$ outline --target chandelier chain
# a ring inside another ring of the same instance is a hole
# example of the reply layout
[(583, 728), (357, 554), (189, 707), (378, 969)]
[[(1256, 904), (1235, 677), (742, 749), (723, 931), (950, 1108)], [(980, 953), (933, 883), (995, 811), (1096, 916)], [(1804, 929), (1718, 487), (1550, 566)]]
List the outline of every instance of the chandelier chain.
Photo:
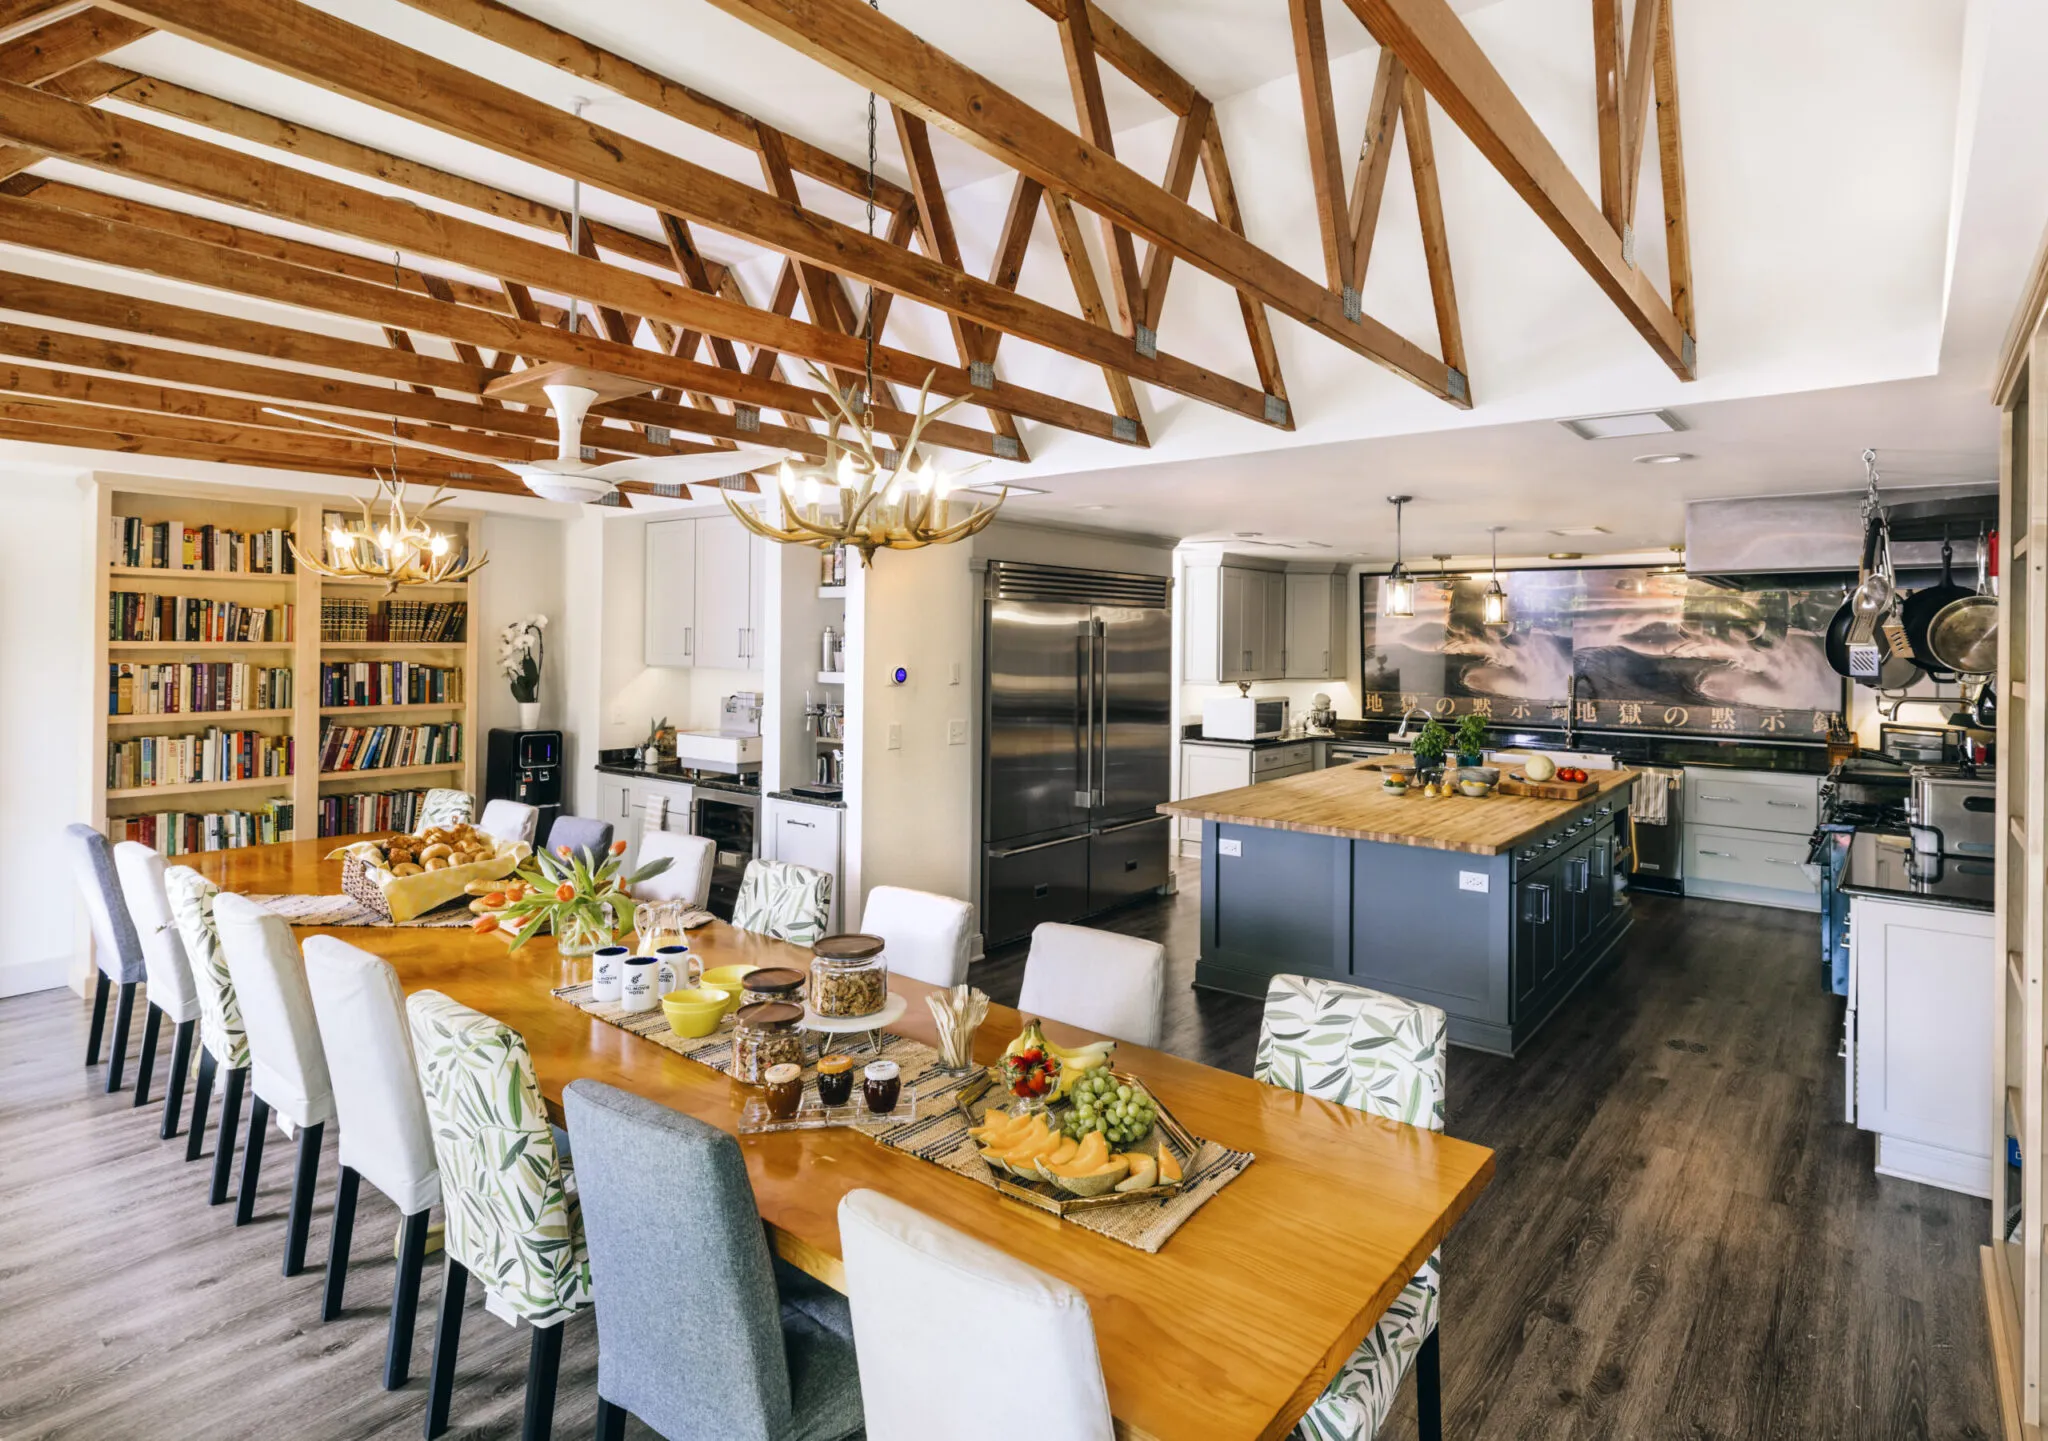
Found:
[[(866, 233), (871, 240), (875, 234), (878, 154), (877, 94), (871, 89), (867, 96), (867, 163), (865, 209)], [(874, 333), (875, 285), (870, 280), (863, 317), (864, 369), (861, 402), (863, 411), (871, 409), (874, 384), (874, 351), (876, 338)], [(870, 0), (870, 9), (879, 14), (879, 0)]]

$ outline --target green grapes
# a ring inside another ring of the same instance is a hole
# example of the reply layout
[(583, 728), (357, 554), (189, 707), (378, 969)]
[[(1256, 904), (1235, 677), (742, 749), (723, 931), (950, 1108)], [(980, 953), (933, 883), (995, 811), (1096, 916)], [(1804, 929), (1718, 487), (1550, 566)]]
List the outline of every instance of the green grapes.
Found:
[(1063, 1128), (1064, 1134), (1077, 1139), (1099, 1129), (1112, 1144), (1125, 1145), (1144, 1138), (1155, 1126), (1157, 1104), (1142, 1086), (1119, 1081), (1104, 1067), (1089, 1072), (1076, 1081), (1067, 1096), (1070, 1106)]

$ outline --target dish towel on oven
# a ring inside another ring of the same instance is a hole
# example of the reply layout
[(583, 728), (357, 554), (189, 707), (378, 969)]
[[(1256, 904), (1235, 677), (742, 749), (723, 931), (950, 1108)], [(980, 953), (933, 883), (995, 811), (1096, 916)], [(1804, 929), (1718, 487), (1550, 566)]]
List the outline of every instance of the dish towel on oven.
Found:
[(1639, 823), (1661, 825), (1669, 824), (1670, 799), (1675, 787), (1682, 783), (1683, 771), (1654, 767), (1645, 767), (1633, 782), (1629, 811), (1632, 819)]

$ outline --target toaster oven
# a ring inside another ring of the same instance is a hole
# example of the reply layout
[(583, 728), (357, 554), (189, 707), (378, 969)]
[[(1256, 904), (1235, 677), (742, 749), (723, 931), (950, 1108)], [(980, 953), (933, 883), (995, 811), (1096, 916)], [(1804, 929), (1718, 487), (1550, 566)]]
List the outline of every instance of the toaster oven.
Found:
[(1995, 782), (1990, 774), (1959, 766), (1916, 766), (1909, 772), (1908, 821), (1916, 851), (1961, 856), (1992, 857), (1996, 848), (1996, 813)]

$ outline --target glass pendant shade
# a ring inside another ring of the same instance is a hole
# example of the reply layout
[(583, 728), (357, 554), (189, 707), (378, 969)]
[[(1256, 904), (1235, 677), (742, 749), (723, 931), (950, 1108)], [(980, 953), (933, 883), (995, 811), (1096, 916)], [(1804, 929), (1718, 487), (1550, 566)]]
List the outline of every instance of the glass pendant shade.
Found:
[(1509, 621), (1508, 597), (1496, 577), (1491, 580), (1484, 598), (1482, 618), (1485, 625), (1497, 627), (1507, 625)]
[(1385, 577), (1382, 586), (1380, 613), (1392, 617), (1413, 617), (1414, 613), (1415, 584), (1412, 577), (1397, 565), (1396, 569)]

